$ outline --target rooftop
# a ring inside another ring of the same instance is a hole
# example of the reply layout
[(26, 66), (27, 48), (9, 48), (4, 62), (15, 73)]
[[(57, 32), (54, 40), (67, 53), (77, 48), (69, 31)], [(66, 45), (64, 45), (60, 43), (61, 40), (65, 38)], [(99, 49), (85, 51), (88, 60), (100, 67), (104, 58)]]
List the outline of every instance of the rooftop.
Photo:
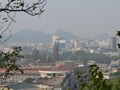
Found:
[(64, 77), (55, 77), (51, 78), (43, 78), (39, 80), (39, 83), (43, 85), (54, 86), (61, 86), (62, 83), (64, 79)]

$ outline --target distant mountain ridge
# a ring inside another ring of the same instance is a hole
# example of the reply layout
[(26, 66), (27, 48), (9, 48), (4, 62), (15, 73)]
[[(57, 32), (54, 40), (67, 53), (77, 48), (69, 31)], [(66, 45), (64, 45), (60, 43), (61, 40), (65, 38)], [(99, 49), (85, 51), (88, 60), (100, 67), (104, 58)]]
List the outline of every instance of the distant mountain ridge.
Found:
[(52, 41), (51, 40), (51, 34), (40, 31), (35, 31), (28, 29), (26, 30), (22, 30), (14, 34), (10, 39), (10, 41), (17, 42), (32, 42), (36, 43), (40, 42), (44, 43)]
[(61, 29), (60, 29), (56, 31), (55, 34), (56, 35), (57, 35), (65, 39), (66, 40), (77, 39), (81, 38), (69, 32), (67, 32)]
[(97, 35), (96, 35), (93, 37), (94, 39), (103, 40), (110, 38), (110, 35), (108, 33), (104, 32), (102, 33), (101, 33)]
[[(20, 31), (14, 34), (13, 35), (7, 42), (24, 42), (39, 43), (47, 43), (52, 42), (52, 35), (57, 35), (64, 39), (65, 40), (77, 39), (81, 39), (81, 37), (79, 37), (69, 32), (65, 31), (62, 29), (57, 30), (55, 33), (51, 34), (38, 30), (38, 31), (27, 29), (23, 29), (25, 30), (20, 30)], [(94, 39), (100, 40), (104, 40), (111, 37), (110, 36), (110, 35), (106, 33), (101, 33), (92, 37)], [(6, 35), (4, 35), (3, 40), (8, 36)]]
[[(47, 33), (39, 30), (40, 31), (36, 31), (28, 29), (23, 29), (25, 30), (22, 30), (16, 33), (10, 38), (9, 42), (27, 42), (40, 43), (38, 42), (43, 43), (47, 43), (52, 41), (52, 34)], [(66, 40), (77, 39), (80, 37), (76, 37), (78, 36), (72, 34), (72, 33), (67, 32), (61, 29), (57, 31), (54, 33), (54, 34), (59, 36)]]

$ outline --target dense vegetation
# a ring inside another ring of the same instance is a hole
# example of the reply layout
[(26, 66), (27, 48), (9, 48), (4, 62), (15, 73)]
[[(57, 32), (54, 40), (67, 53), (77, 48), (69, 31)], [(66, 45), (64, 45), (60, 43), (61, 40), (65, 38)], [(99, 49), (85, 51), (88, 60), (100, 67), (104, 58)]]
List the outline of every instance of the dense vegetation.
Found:
[(81, 71), (78, 71), (76, 74), (78, 78), (79, 82), (79, 84), (78, 82), (80, 90), (120, 90), (120, 77), (112, 79), (104, 79), (102, 71), (100, 71), (98, 66), (96, 65), (92, 65), (90, 66), (89, 75), (89, 79), (86, 83), (84, 80), (85, 76), (83, 72), (82, 74)]
[(111, 78), (111, 82), (114, 84), (116, 85), (112, 87), (112, 90), (120, 90), (120, 77), (112, 79)]
[[(59, 54), (59, 60), (71, 60), (78, 61), (76, 60), (83, 62), (83, 63), (87, 63), (89, 60), (93, 60), (100, 63), (110, 63), (111, 60), (116, 60), (120, 59), (120, 56), (112, 56), (99, 53), (100, 54), (92, 53), (88, 53), (83, 51), (79, 51), (73, 52), (69, 51), (69, 52), (66, 51)], [(36, 49), (35, 49), (31, 51), (31, 53), (25, 55), (25, 58), (30, 59), (31, 58), (36, 60), (39, 59), (43, 62), (47, 61), (46, 60), (47, 57), (48, 61), (51, 61), (49, 62), (53, 61), (53, 54), (52, 53), (47, 51), (48, 50), (44, 50), (40, 51)]]
[(61, 56), (62, 58), (62, 60), (79, 60), (85, 63), (89, 61), (89, 60), (93, 60), (100, 63), (110, 63), (111, 60), (118, 60), (120, 57), (118, 56), (119, 57), (115, 56), (112, 56), (112, 57), (109, 55), (107, 55), (99, 53), (100, 54), (92, 53), (87, 53), (83, 51), (77, 51), (73, 53), (71, 52), (63, 52)]

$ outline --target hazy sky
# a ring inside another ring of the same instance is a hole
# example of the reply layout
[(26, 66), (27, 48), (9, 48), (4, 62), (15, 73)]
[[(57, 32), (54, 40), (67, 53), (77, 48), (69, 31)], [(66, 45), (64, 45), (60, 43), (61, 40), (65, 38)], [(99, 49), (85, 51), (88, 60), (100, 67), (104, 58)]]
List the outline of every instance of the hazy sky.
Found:
[(49, 33), (53, 33), (57, 30), (61, 28), (66, 31), (70, 32), (76, 35), (83, 37), (94, 36), (92, 35), (98, 34), (103, 32), (107, 32), (108, 34), (115, 35), (117, 30), (120, 29), (120, 0), (47, 0), (47, 3), (44, 9), (45, 9), (45, 12), (41, 15), (40, 19), (39, 17), (32, 17), (28, 15), (21, 13), (22, 14), (17, 14), (16, 19), (17, 23), (13, 24), (10, 29), (12, 30), (12, 32), (21, 30), (22, 29), (30, 29), (44, 31)]

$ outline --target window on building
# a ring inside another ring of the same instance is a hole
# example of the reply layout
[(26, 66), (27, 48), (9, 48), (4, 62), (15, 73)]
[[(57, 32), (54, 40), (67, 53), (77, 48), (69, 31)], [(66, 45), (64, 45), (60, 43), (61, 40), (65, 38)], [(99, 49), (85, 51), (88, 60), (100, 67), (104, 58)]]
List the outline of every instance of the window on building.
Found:
[(62, 73), (58, 73), (57, 76), (64, 76), (64, 74)]
[(47, 74), (47, 76), (52, 76), (52, 74)]

